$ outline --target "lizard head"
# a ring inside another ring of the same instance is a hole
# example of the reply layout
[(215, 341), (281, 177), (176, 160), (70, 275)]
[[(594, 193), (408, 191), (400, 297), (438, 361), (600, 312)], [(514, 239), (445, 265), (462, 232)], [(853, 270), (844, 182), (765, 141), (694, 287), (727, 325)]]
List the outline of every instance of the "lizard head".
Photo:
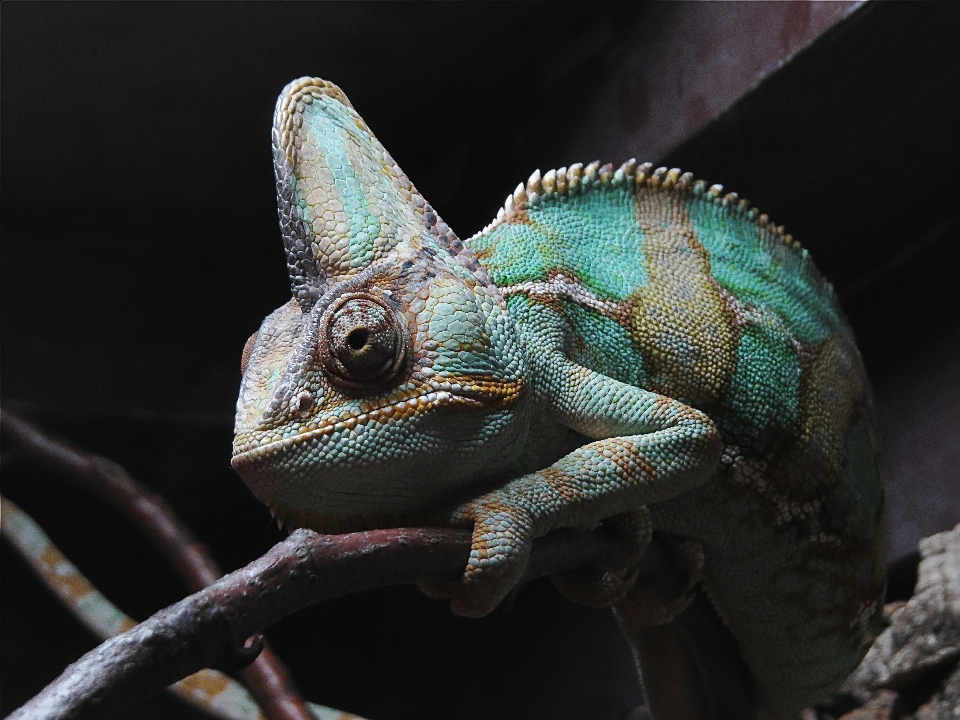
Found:
[(519, 450), (526, 436), (525, 365), (504, 300), (479, 263), (419, 194), (336, 86), (319, 79), (303, 78), (288, 85), (278, 99), (273, 125), (273, 149), (280, 221), (294, 299), (268, 316), (244, 349), (242, 385), (237, 407), (232, 465), (253, 491), (285, 524), (332, 532), (428, 522), (447, 506), (483, 490)]

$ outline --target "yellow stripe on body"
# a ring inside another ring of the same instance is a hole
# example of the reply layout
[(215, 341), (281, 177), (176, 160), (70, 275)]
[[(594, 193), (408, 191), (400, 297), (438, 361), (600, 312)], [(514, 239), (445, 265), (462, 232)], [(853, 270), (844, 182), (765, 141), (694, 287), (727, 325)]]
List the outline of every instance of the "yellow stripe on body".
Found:
[(637, 221), (643, 233), (643, 252), (649, 282), (638, 291), (631, 324), (632, 335), (639, 346), (651, 381), (649, 389), (702, 409), (709, 409), (724, 398), (736, 369), (739, 333), (733, 309), (727, 299), (728, 295), (711, 274), (709, 254), (697, 238), (695, 230), (681, 200), (673, 195), (641, 186), (636, 191)]

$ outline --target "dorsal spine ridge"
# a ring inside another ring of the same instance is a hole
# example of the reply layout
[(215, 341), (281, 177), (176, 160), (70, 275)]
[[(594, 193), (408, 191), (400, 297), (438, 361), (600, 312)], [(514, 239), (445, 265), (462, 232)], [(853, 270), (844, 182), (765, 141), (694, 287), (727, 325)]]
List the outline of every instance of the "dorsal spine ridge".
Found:
[(585, 166), (579, 163), (542, 173), (539, 169), (534, 171), (525, 183), (520, 183), (498, 211), (495, 220), (477, 234), (482, 234), (509, 220), (514, 215), (535, 207), (545, 198), (574, 196), (596, 187), (650, 187), (700, 197), (717, 205), (728, 208), (735, 215), (744, 217), (754, 222), (770, 239), (799, 250), (799, 243), (781, 227), (771, 223), (768, 216), (759, 212), (747, 199), (741, 198), (735, 192), (723, 193), (724, 187), (718, 184), (708, 185), (706, 181), (694, 179), (692, 173), (683, 173), (680, 169), (661, 167), (654, 169), (651, 163), (637, 164), (636, 159), (630, 159), (616, 169), (610, 164), (601, 165), (597, 160)]

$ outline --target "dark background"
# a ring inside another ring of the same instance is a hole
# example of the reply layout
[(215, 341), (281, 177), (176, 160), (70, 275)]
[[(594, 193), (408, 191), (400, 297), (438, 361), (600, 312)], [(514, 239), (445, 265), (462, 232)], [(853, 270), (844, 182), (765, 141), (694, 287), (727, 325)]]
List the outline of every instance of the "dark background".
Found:
[[(960, 522), (960, 293), (958, 283), (960, 7), (951, 3), (725, 4), (131, 4), (6, 2), (2, 5), (0, 350), (2, 402), (76, 443), (116, 460), (165, 496), (228, 570), (244, 565), (282, 537), (228, 466), (242, 344), (264, 315), (290, 298), (275, 212), (269, 132), (275, 95), (294, 77), (316, 74), (338, 83), (401, 166), (462, 238), (489, 222), (507, 193), (534, 168), (631, 157), (680, 167), (743, 194), (799, 238), (838, 288), (874, 383), (880, 415), (894, 559), (910, 555), (918, 538)], [(545, 583), (521, 592), (513, 609), (481, 621), (462, 620), (411, 588), (385, 589), (327, 603), (282, 622), (268, 633), (308, 698), (377, 719), (442, 717), (617, 718), (641, 699), (629, 652), (609, 614), (567, 604)], [(3, 444), (3, 492), (39, 521), (66, 554), (123, 610), (141, 619), (183, 596), (183, 585), (127, 523), (83, 493), (32, 465)], [(0, 715), (12, 711), (95, 643), (4, 544), (0, 625)], [(157, 696), (128, 717), (190, 716), (177, 700)]]

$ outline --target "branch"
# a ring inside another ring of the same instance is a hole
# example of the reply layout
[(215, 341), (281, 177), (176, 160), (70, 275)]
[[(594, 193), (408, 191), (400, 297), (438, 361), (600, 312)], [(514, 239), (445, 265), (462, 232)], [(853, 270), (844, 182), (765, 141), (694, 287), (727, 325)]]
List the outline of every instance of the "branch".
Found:
[[(297, 530), (257, 560), (203, 590), (163, 610), (135, 628), (102, 644), (66, 669), (52, 684), (10, 716), (9, 720), (104, 718), (186, 676), (206, 667), (229, 670), (250, 662), (258, 650), (257, 641), (244, 646), (244, 640), (272, 623), (315, 602), (378, 586), (423, 582), (438, 583), (458, 580), (466, 565), (471, 543), (470, 530), (430, 528), (381, 530), (326, 537), (309, 530)], [(536, 541), (525, 581), (544, 574), (577, 570), (592, 566), (621, 567), (628, 562), (627, 549), (616, 541), (581, 530), (562, 529)]]
[[(135, 524), (176, 569), (191, 590), (199, 590), (215, 582), (223, 574), (205, 547), (179, 518), (162, 497), (129, 475), (123, 467), (109, 459), (74, 448), (53, 438), (31, 423), (9, 410), (0, 410), (0, 430), (18, 445), (24, 452), (105, 500)], [(313, 715), (295, 687), (284, 664), (269, 648), (265, 648), (254, 664), (244, 669), (240, 674), (269, 720), (313, 720)]]
[[(79, 621), (102, 641), (136, 626), (137, 622), (126, 615), (97, 590), (90, 582), (59, 550), (33, 519), (12, 502), (0, 495), (0, 532), (47, 586)], [(168, 690), (186, 702), (223, 720), (266, 720), (255, 700), (240, 683), (215, 670), (204, 669), (170, 686)], [(307, 703), (315, 719), (364, 720), (356, 716), (322, 706)]]

